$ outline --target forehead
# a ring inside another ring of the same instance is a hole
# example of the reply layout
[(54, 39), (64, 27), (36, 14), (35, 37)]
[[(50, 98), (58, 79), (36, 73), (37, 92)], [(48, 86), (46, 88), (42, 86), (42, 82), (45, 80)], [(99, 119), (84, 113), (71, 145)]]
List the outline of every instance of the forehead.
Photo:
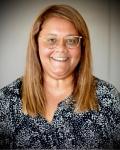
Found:
[(65, 32), (69, 32), (74, 34), (78, 34), (78, 33), (77, 29), (76, 29), (74, 24), (68, 20), (64, 18), (60, 17), (51, 17), (47, 19), (43, 22), (41, 29), (41, 32), (62, 32), (60, 33)]

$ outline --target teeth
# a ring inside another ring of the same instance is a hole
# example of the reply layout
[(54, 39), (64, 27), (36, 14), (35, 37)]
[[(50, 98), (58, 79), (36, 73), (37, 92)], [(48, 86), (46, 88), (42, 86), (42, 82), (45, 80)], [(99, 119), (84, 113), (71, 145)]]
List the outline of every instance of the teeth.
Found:
[(69, 58), (65, 57), (59, 57), (53, 58), (53, 57), (51, 58), (57, 61), (65, 61)]

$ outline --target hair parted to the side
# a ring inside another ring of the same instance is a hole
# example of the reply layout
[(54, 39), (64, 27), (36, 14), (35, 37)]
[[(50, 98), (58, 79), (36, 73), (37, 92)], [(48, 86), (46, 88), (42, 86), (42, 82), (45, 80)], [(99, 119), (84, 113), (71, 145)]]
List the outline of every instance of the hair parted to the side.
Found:
[(75, 100), (76, 101), (75, 106), (76, 111), (81, 112), (82, 110), (82, 112), (90, 110), (98, 110), (98, 105), (96, 95), (95, 93), (96, 87), (93, 75), (92, 76), (91, 53), (90, 39), (88, 29), (84, 20), (77, 10), (67, 5), (52, 5), (48, 7), (37, 17), (37, 18), (34, 24), (31, 32), (30, 35), (27, 52), (26, 65), (25, 72), (23, 77), (22, 92), (22, 101), (23, 111), (30, 115), (31, 116), (41, 115), (45, 116), (46, 108), (46, 103), (44, 90), (43, 85), (43, 71), (39, 55), (38, 48), (38, 36), (41, 30), (41, 27), (44, 22), (44, 21), (53, 16), (61, 17), (68, 20), (73, 23), (78, 32), (82, 37), (81, 46), (81, 58), (79, 63), (74, 72), (74, 85), (73, 96)]

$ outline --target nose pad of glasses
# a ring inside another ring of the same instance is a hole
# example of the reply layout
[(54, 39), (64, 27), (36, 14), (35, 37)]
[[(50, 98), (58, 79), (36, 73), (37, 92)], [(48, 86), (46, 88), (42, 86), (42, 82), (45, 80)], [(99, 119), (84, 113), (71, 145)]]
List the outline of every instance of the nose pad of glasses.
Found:
[(67, 49), (67, 46), (64, 40), (59, 40), (61, 41), (57, 42), (55, 46), (53, 47), (57, 49), (55, 50), (64, 51)]

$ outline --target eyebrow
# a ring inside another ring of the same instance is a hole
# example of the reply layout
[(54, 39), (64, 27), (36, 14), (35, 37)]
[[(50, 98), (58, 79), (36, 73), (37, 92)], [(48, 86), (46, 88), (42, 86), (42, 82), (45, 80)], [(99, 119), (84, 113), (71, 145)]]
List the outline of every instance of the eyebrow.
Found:
[(48, 33), (48, 34), (45, 35), (52, 36), (57, 36), (57, 34)]
[[(59, 36), (57, 34), (49, 33), (46, 35), (51, 36)], [(78, 36), (78, 35), (70, 33), (71, 34), (64, 35), (67, 36)]]

